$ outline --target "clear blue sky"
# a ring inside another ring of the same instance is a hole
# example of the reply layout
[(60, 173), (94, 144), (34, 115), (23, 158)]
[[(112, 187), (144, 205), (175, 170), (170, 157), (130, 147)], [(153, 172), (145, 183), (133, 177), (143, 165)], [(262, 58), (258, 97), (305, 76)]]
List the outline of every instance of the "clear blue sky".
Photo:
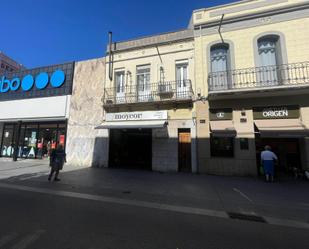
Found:
[(109, 30), (113, 31), (115, 41), (130, 39), (141, 36), (159, 33), (181, 29), (187, 26), (193, 10), (231, 2), (234, 0), (216, 0), (212, 1), (202, 0), (154, 0), (150, 1), (128, 0), (13, 0), (0, 0), (1, 19), (0, 50), (28, 68), (99, 57), (104, 55), (108, 38), (107, 34)]

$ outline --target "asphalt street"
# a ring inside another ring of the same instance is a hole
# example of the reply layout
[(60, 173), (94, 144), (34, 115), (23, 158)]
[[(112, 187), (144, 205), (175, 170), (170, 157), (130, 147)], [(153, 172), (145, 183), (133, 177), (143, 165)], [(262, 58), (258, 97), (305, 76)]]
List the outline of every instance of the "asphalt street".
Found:
[(0, 210), (1, 215), (0, 238), (0, 248), (22, 249), (26, 248), (39, 249), (53, 249), (57, 248), (70, 249), (88, 248), (93, 249), (121, 248), (152, 249), (164, 248), (169, 249), (187, 249), (192, 248), (201, 249), (205, 248), (214, 249), (233, 249), (237, 248), (252, 249), (265, 248), (269, 249), (276, 248), (287, 249), (308, 248), (308, 229), (289, 228), (256, 222), (242, 221), (189, 214), (123, 205), (66, 197), (0, 188), (1, 201)]
[(47, 182), (47, 174), (49, 169), (46, 164), (28, 161), (18, 163), (0, 162), (0, 197), (0, 249), (47, 249), (51, 248), (70, 249), (86, 248), (141, 249), (155, 248), (172, 249), (253, 249), (257, 248), (274, 249), (309, 249), (309, 213), (308, 182), (288, 179), (274, 184), (263, 183), (260, 179), (183, 174), (162, 174), (145, 171), (105, 169), (80, 168), (67, 166), (61, 174), (61, 182)]

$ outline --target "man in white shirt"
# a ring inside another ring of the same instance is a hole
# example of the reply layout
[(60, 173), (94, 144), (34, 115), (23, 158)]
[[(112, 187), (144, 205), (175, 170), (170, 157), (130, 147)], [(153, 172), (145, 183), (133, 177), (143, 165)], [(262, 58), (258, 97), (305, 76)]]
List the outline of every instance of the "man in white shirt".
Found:
[(277, 161), (278, 159), (275, 153), (272, 152), (270, 146), (266, 145), (264, 151), (262, 151), (261, 156), (261, 162), (263, 166), (265, 177), (266, 175), (266, 180), (267, 182), (271, 179), (272, 182), (274, 179), (274, 161)]

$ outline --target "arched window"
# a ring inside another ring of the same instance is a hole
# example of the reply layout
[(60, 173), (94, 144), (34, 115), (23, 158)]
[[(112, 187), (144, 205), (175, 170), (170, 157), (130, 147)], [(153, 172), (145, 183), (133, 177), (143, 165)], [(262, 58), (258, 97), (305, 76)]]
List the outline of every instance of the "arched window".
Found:
[(211, 81), (210, 83), (212, 88), (216, 90), (219, 90), (226, 89), (230, 88), (229, 83), (229, 76), (228, 78), (230, 67), (230, 52), (229, 45), (224, 43), (222, 44), (216, 44), (210, 47), (210, 62), (211, 78), (210, 76)]
[(211, 46), (210, 52), (211, 66), (211, 72), (218, 72), (225, 71), (229, 70), (229, 48), (228, 44), (218, 44)]
[(258, 49), (258, 54), (259, 66), (261, 67), (258, 71), (257, 79), (259, 84), (267, 86), (272, 85), (276, 85), (280, 82), (278, 81), (279, 77), (279, 70), (278, 66), (282, 63), (281, 61), (280, 48), (279, 44), (280, 38), (278, 35), (268, 35), (262, 37), (258, 39), (257, 43)]
[(279, 50), (278, 46), (279, 38), (278, 36), (265, 36), (259, 39), (258, 40), (258, 50), (260, 65), (263, 66), (271, 66), (278, 65), (278, 54)]

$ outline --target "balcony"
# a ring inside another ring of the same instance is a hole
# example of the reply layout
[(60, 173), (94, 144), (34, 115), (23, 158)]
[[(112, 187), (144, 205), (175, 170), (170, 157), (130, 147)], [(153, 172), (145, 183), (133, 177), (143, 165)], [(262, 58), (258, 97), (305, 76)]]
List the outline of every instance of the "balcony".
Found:
[(262, 67), (250, 68), (226, 71), (210, 73), (208, 77), (209, 94), (210, 96), (229, 95), (239, 93), (269, 92), (295, 89), (293, 90), (302, 90), (305, 88), (309, 88), (309, 62), (302, 62), (300, 63), (296, 63)]
[(133, 84), (120, 87), (105, 88), (103, 101), (104, 107), (120, 106), (121, 105), (138, 104), (138, 103), (142, 104), (165, 103), (192, 102), (193, 96), (193, 91), (192, 87), (191, 80), (183, 80), (181, 81), (167, 81), (155, 83), (147, 83), (140, 85)]

